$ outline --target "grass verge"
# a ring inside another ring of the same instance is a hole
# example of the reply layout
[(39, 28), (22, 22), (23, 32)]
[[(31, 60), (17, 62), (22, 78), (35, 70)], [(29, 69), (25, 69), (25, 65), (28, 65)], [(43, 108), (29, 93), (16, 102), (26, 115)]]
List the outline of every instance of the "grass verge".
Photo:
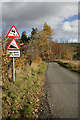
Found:
[(61, 60), (57, 61), (58, 63), (58, 64), (62, 65), (62, 66), (67, 68), (73, 71), (80, 73), (80, 61), (76, 60), (71, 61), (67, 60)]
[(40, 99), (42, 94), (42, 87), (44, 83), (44, 73), (46, 69), (47, 64), (46, 62), (43, 62), (39, 63), (37, 68), (35, 69), (32, 67), (28, 65), (24, 67), (25, 68), (19, 71), (17, 71), (16, 78), (16, 79), (15, 83), (12, 82), (7, 79), (7, 80), (3, 82), (3, 88), (2, 86), (3, 90), (2, 107), (2, 112), (3, 114), (2, 113), (3, 120), (5, 120), (9, 119), (7, 120), (11, 119), (9, 120), (21, 119), (25, 120), (30, 118), (30, 119), (34, 118), (38, 118), (38, 113), (39, 115), (38, 111), (40, 103)]

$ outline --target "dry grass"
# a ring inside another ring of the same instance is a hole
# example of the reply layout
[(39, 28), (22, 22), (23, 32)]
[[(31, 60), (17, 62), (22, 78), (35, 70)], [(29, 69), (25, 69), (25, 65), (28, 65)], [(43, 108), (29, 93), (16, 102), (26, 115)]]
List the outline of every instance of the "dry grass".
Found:
[(78, 67), (80, 62), (80, 61), (76, 60), (70, 60), (72, 61), (66, 60), (59, 60), (65, 63), (68, 63), (75, 67)]
[[(41, 97), (42, 95), (42, 91), (43, 93), (42, 89), (44, 82), (44, 74), (47, 64), (46, 62), (42, 62), (38, 65), (38, 64), (32, 64), (32, 66), (29, 66), (28, 64), (22, 69), (18, 70), (16, 74), (16, 78), (15, 83), (14, 83), (7, 79), (8, 80), (4, 81), (3, 88), (3, 98), (2, 102), (3, 106), (2, 109), (3, 113), (2, 115), (4, 120), (8, 119), (12, 120), (16, 119), (20, 119), (24, 118), (26, 120), (30, 118), (31, 119), (37, 119), (39, 115), (38, 111), (40, 104)], [(36, 69), (36, 65), (37, 65), (39, 66)]]
[(70, 68), (75, 71), (78, 71), (79, 73), (80, 69), (80, 61), (76, 60), (62, 60), (62, 59), (58, 62), (62, 62), (60, 63), (65, 65), (63, 66)]

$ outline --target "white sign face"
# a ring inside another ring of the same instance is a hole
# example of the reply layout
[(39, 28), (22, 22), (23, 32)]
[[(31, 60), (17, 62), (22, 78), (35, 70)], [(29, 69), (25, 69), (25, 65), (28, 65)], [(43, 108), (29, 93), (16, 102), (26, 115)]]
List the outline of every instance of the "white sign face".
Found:
[(13, 25), (9, 31), (7, 35), (7, 37), (16, 37), (20, 38), (20, 36), (15, 26)]
[(18, 36), (18, 35), (14, 27), (13, 27), (8, 36)]
[(10, 57), (20, 57), (20, 50), (10, 50), (9, 49), (8, 54), (10, 54), (9, 58)]
[(9, 43), (8, 48), (8, 49), (13, 50), (19, 50), (20, 49), (15, 39), (11, 39), (13, 40)]

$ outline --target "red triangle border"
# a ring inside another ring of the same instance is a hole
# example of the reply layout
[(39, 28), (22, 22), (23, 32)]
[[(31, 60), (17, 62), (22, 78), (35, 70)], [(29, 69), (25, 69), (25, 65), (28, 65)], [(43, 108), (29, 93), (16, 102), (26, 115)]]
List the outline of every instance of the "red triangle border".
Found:
[[(13, 38), (9, 44), (8, 43), (7, 50), (20, 50), (20, 48), (16, 40)], [(13, 40), (15, 40), (16, 44), (19, 49), (12, 49), (14, 48), (10, 49), (9, 47)]]
[[(6, 36), (7, 37), (11, 37), (16, 38), (14, 37), (20, 38), (20, 36), (15, 26), (16, 25), (12, 25), (12, 26)], [(10, 32), (13, 27), (14, 27), (18, 35), (19, 36), (8, 36)]]

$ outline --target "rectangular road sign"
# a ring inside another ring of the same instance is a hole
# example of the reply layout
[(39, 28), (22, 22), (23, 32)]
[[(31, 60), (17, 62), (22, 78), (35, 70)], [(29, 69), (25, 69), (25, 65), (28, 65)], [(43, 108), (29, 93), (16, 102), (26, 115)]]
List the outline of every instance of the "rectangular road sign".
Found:
[(9, 58), (10, 57), (20, 57), (20, 50), (8, 50), (8, 54), (10, 54)]

